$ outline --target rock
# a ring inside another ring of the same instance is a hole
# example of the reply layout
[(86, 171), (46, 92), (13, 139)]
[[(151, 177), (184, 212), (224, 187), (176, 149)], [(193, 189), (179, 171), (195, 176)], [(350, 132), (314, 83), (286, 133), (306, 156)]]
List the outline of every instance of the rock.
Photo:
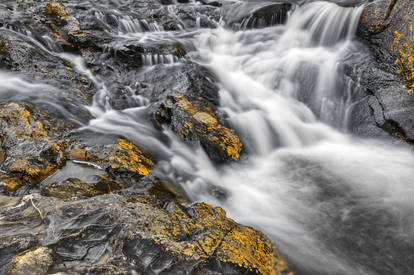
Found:
[[(410, 0), (379, 0), (368, 4), (365, 8), (358, 29), (358, 36), (368, 50), (365, 56), (357, 56), (349, 63), (353, 67), (352, 78), (359, 82), (362, 87), (361, 92), (366, 95), (354, 110), (358, 110), (365, 105), (364, 111), (351, 112), (352, 127), (355, 133), (371, 136), (378, 136), (378, 131), (374, 130), (374, 125), (397, 138), (412, 143), (414, 142), (414, 96), (408, 92), (406, 79), (401, 75), (396, 61), (399, 57), (399, 52), (395, 47), (398, 36), (396, 32), (407, 37), (412, 36), (409, 26), (414, 26), (413, 18), (414, 14), (414, 8)], [(361, 113), (372, 114), (368, 117), (360, 117)], [(368, 125), (369, 129), (361, 125)]]
[(413, 20), (414, 12), (411, 1), (407, 0), (376, 0), (366, 6), (363, 12), (361, 21), (358, 28), (358, 36), (366, 40), (374, 51), (374, 54), (383, 62), (388, 63), (387, 65), (393, 64), (398, 54), (393, 49), (393, 44), (396, 38), (395, 31), (397, 31), (405, 35), (410, 35), (409, 27), (414, 24)]
[(11, 103), (0, 106), (0, 122), (1, 128), (0, 133), (3, 143), (3, 152), (4, 160), (1, 166), (0, 181), (5, 183), (5, 192), (14, 192), (25, 183), (36, 184), (40, 182), (58, 169), (63, 166), (66, 160), (65, 151), (67, 144), (62, 138), (73, 126), (63, 122), (58, 122), (54, 119), (50, 119), (49, 114), (34, 107), (30, 104), (16, 103)]
[(38, 213), (33, 206), (30, 195), (24, 198), (8, 197), (0, 195), (0, 216), (1, 220), (0, 231), (0, 256), (0, 274), (7, 274), (10, 268), (12, 258), (22, 252), (37, 246), (39, 242), (39, 231), (44, 230), (42, 227), (42, 221)]
[(11, 264), (12, 257), (17, 254), (34, 246), (38, 244), (38, 239), (34, 236), (30, 234), (17, 234), (13, 236), (2, 236), (0, 239), (0, 251), (2, 256), (1, 263), (0, 272), (3, 274), (7, 274), (8, 269)]
[[(45, 226), (42, 230), (43, 238), (40, 246), (32, 245), (33, 249), (17, 255), (20, 251), (16, 251), (13, 259), (2, 258), (6, 265), (11, 263), (11, 271), (22, 270), (38, 259), (38, 269), (48, 269), (50, 273), (63, 271), (72, 274), (96, 273), (105, 274), (131, 274), (135, 272), (167, 274), (191, 274), (195, 272), (203, 274), (291, 274), (285, 261), (277, 252), (274, 247), (263, 234), (249, 227), (242, 226), (229, 219), (221, 208), (214, 208), (201, 202), (188, 208), (174, 201), (162, 201), (151, 195), (121, 193), (100, 196), (83, 200), (67, 201), (35, 195), (25, 199), (33, 202), (32, 212), (20, 212), (23, 220), (33, 213), (43, 213)], [(3, 200), (10, 200), (13, 211), (23, 210), (22, 205), (9, 198), (0, 197)], [(4, 209), (1, 214), (6, 216), (11, 214)], [(5, 225), (0, 224), (0, 232)]]
[(193, 95), (194, 98), (200, 98), (206, 104), (212, 108), (217, 109), (219, 102), (218, 88), (214, 81), (214, 76), (201, 66), (193, 63), (182, 63), (175, 66), (155, 66), (137, 77), (142, 86), (137, 88), (139, 95), (144, 95), (152, 102), (162, 102), (166, 100), (168, 96), (178, 93), (182, 93), (188, 95)]
[[(139, 113), (157, 137), (164, 134), (151, 124), (166, 124), (188, 142), (200, 142), (214, 161), (237, 160), (240, 156), (242, 145), (235, 132), (226, 125), (224, 115), (218, 111), (219, 98), (213, 75), (186, 57), (194, 48), (192, 41), (197, 32), (183, 33), (183, 29), (194, 30), (199, 27), (215, 28), (221, 17), (218, 2), (204, 1), (204, 5), (186, 1), (174, 3), (147, 0), (112, 2), (111, 10), (101, 1), (17, 0), (4, 0), (0, 6), (0, 68), (17, 73), (9, 75), (14, 84), (0, 90), (0, 180), (3, 193), (0, 197), (0, 274), (7, 274), (156, 274), (289, 274), (290, 270), (285, 261), (265, 235), (249, 227), (243, 226), (226, 217), (224, 210), (201, 203), (192, 205), (183, 189), (155, 177), (151, 172), (157, 161), (157, 156), (141, 144), (117, 133), (109, 134), (96, 133), (85, 127), (93, 117), (88, 108), (97, 92), (105, 88), (108, 93), (105, 102), (110, 112), (122, 111), (127, 108), (140, 107), (145, 110)], [(154, 39), (147, 32), (158, 30), (161, 36)], [(159, 60), (171, 57), (175, 62), (167, 65)], [(138, 97), (146, 97), (141, 102), (133, 101)], [(144, 62), (146, 57), (151, 57), (151, 62)], [(152, 38), (143, 42), (142, 36)]]
[(68, 158), (72, 160), (84, 161), (87, 162), (92, 163), (111, 173), (119, 175), (123, 173), (131, 174), (137, 177), (138, 179), (149, 174), (154, 164), (153, 162), (141, 148), (126, 139), (119, 139), (113, 143), (102, 145), (89, 146), (81, 143), (73, 146), (70, 150)]
[(103, 177), (96, 183), (87, 183), (80, 180), (71, 178), (60, 182), (50, 184), (42, 188), (41, 194), (45, 196), (50, 196), (66, 200), (70, 200), (75, 198), (90, 197), (111, 193), (112, 191), (119, 190), (124, 187), (120, 182)]
[[(0, 104), (22, 100), (30, 101), (35, 105), (42, 108), (46, 108), (53, 112), (60, 113), (61, 117), (67, 120), (86, 122), (92, 117), (83, 106), (89, 104), (96, 90), (83, 73), (75, 70), (73, 65), (67, 60), (74, 57), (72, 55), (66, 58), (50, 55), (45, 48), (41, 49), (30, 40), (12, 31), (5, 29), (0, 29), (0, 44), (3, 40), (4, 55), (0, 54), (1, 63), (0, 67), (14, 72), (18, 72), (28, 83), (32, 83), (35, 85), (26, 85), (18, 89), (17, 77), (13, 74), (7, 75), (11, 80), (15, 79), (15, 85), (10, 85), (0, 92)], [(54, 107), (51, 103), (55, 103)]]
[(23, 275), (27, 274), (40, 275), (46, 274), (50, 266), (53, 264), (52, 251), (51, 249), (44, 247), (40, 247), (32, 250), (25, 251), (14, 257), (11, 264), (11, 268), (9, 274), (12, 275)]
[(222, 3), (218, 1), (213, 1), (201, 0), (197, 0), (200, 2), (205, 5), (208, 5), (217, 7), (221, 7), (222, 5)]
[(182, 139), (192, 141), (199, 140), (211, 158), (217, 161), (221, 161), (231, 159), (235, 161), (239, 159), (242, 148), (242, 144), (238, 137), (234, 131), (220, 124), (209, 107), (200, 104), (194, 105), (184, 94), (175, 94), (169, 98), (169, 100), (163, 104), (157, 114), (158, 119), (161, 123), (165, 121), (169, 123), (174, 131), (178, 133)]
[(229, 14), (228, 18), (226, 21), (228, 25), (236, 27), (240, 27), (244, 29), (259, 28), (267, 27), (285, 23), (287, 19), (287, 14), (292, 7), (292, 3), (280, 3), (258, 2), (260, 3), (252, 2), (237, 2), (225, 8)]
[[(105, 180), (94, 187), (104, 191), (105, 187), (116, 189), (130, 185), (134, 181), (148, 175), (154, 164), (144, 151), (134, 144), (124, 139), (111, 140), (106, 144), (90, 146), (67, 136), (74, 126), (63, 121), (51, 118), (49, 113), (36, 108), (29, 104), (10, 103), (0, 106), (0, 140), (2, 161), (1, 165), (0, 180), (3, 184), (5, 193), (14, 192), (25, 184), (37, 185), (63, 167), (67, 160), (72, 160), (88, 162), (105, 169), (112, 179)], [(122, 179), (124, 184), (116, 183), (116, 179)]]

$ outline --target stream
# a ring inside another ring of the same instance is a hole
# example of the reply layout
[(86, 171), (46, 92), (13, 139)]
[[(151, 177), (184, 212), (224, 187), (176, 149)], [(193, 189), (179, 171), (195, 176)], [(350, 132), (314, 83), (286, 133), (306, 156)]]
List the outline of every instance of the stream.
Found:
[[(28, 34), (29, 38), (47, 53), (69, 61), (74, 69), (86, 75), (99, 91), (94, 96), (92, 104), (84, 107), (94, 116), (88, 123), (79, 122), (79, 131), (91, 130), (98, 133), (121, 135), (141, 146), (159, 158), (153, 173), (161, 179), (184, 190), (193, 203), (200, 201), (225, 209), (229, 217), (240, 223), (263, 231), (286, 257), (296, 274), (414, 274), (414, 188), (414, 154), (410, 146), (384, 139), (362, 138), (350, 134), (348, 114), (354, 103), (353, 97), (359, 92), (359, 86), (344, 74), (343, 61), (360, 51), (358, 44), (354, 42), (354, 37), (363, 8), (363, 4), (349, 7), (352, 1), (304, 1), (289, 12), (285, 23), (262, 28), (227, 27), (221, 18), (214, 29), (197, 26), (189, 28), (183, 23), (183, 29), (170, 33), (154, 23), (134, 20), (126, 16), (117, 16), (119, 27), (111, 29), (119, 44), (133, 41), (153, 43), (160, 41), (181, 41), (194, 47), (184, 58), (168, 55), (143, 55), (141, 74), (150, 74), (160, 66), (176, 66), (188, 59), (207, 68), (217, 79), (220, 92), (220, 111), (225, 115), (227, 123), (236, 131), (243, 143), (244, 153), (238, 163), (213, 163), (200, 145), (184, 143), (175, 133), (165, 127), (161, 132), (153, 126), (148, 116), (149, 100), (141, 95), (130, 95), (131, 106), (120, 110), (112, 107), (108, 100), (111, 91), (109, 83), (92, 73), (79, 56), (63, 52), (53, 44), (41, 44)], [(28, 91), (34, 86), (43, 84), (30, 84), (13, 77), (8, 87), (0, 86), (1, 97), (10, 96), (10, 85)], [(258, 4), (241, 2), (240, 7), (227, 13), (236, 16)], [(97, 12), (96, 17), (104, 21), (103, 15)], [(0, 74), (0, 78), (10, 78), (5, 74)], [(174, 4), (169, 11), (174, 15)]]

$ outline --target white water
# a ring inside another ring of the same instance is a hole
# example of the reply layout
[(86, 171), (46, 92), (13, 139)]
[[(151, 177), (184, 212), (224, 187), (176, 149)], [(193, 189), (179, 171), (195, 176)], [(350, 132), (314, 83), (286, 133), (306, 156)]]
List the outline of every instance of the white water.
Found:
[[(108, 134), (119, 134), (157, 154), (161, 159), (153, 173), (183, 187), (194, 201), (204, 201), (224, 208), (230, 217), (241, 223), (251, 225), (265, 232), (279, 248), (301, 270), (308, 274), (383, 274), (372, 269), (376, 262), (390, 259), (382, 255), (389, 253), (390, 257), (399, 257), (392, 251), (370, 251), (366, 258), (358, 258), (359, 246), (373, 243), (380, 249), (387, 249), (385, 237), (365, 235), (356, 230), (360, 226), (378, 233), (385, 232), (406, 243), (414, 243), (414, 225), (412, 221), (414, 188), (414, 156), (409, 148), (375, 140), (361, 140), (346, 133), (345, 128), (352, 87), (340, 74), (338, 70), (341, 58), (352, 48), (352, 39), (362, 8), (344, 8), (328, 2), (313, 2), (298, 8), (292, 12), (286, 25), (256, 30), (236, 32), (222, 28), (200, 31), (194, 42), (197, 50), (191, 57), (214, 72), (219, 80), (222, 110), (228, 114), (230, 123), (240, 136), (247, 154), (240, 162), (218, 166), (211, 162), (201, 147), (188, 146), (167, 129), (163, 133), (172, 143), (167, 145), (163, 142), (147, 117), (148, 99), (135, 98), (137, 107), (121, 111), (113, 110), (107, 100), (109, 92), (104, 83), (87, 70), (81, 59), (70, 55), (43, 50), (73, 63), (73, 67), (88, 76), (100, 90), (94, 97), (94, 104), (87, 109), (96, 117), (85, 128)], [(124, 17), (119, 29), (114, 30), (119, 37), (133, 37), (145, 41), (157, 40), (161, 34), (171, 40), (171, 32), (165, 32), (157, 27), (143, 29), (143, 22)], [(7, 85), (0, 85), (0, 95), (18, 90), (29, 93), (40, 87), (6, 75), (0, 75), (0, 78), (11, 78)], [(376, 230), (377, 209), (401, 222)], [(145, 65), (171, 64), (177, 61), (168, 57), (143, 56)], [(217, 199), (210, 191), (213, 186), (222, 188), (227, 195), (226, 199)], [(354, 248), (342, 244), (343, 240), (355, 242)], [(361, 215), (362, 223), (354, 222)]]
[[(368, 230), (375, 225), (377, 209), (401, 222), (373, 232), (386, 232), (407, 243), (414, 243), (414, 225), (409, 218), (414, 209), (414, 184), (414, 156), (409, 148), (373, 140), (362, 140), (344, 133), (352, 88), (337, 70), (340, 60), (352, 47), (352, 40), (362, 8), (344, 8), (328, 2), (313, 2), (298, 8), (291, 15), (286, 25), (256, 30), (236, 32), (222, 28), (200, 32), (195, 41), (197, 52), (192, 54), (193, 58), (213, 71), (219, 79), (222, 110), (228, 114), (230, 123), (240, 136), (249, 157), (237, 163), (218, 167), (212, 163), (202, 149), (187, 145), (168, 130), (163, 131), (172, 141), (168, 148), (155, 138), (148, 122), (140, 118), (146, 106), (121, 111), (102, 109), (99, 116), (90, 123), (90, 128), (99, 132), (120, 134), (157, 153), (161, 158), (154, 172), (158, 176), (182, 187), (194, 201), (202, 201), (223, 207), (231, 217), (241, 223), (253, 226), (265, 232), (301, 273), (312, 274), (381, 274), (371, 268), (378, 261), (386, 261), (380, 256), (381, 252), (371, 248), (366, 258), (359, 258), (359, 251), (365, 246), (381, 247), (386, 241), (378, 236), (353, 236), (355, 227), (362, 226)], [(210, 191), (213, 187), (220, 187), (227, 195), (226, 199), (217, 199)], [(390, 251), (390, 258), (394, 257), (395, 251)]]
[[(340, 132), (320, 121), (342, 126), (346, 119), (347, 97), (351, 88), (347, 85), (338, 85), (341, 81), (337, 73), (338, 63), (349, 48), (362, 8), (344, 8), (325, 2), (314, 2), (301, 7), (292, 14), (287, 25), (259, 30), (233, 32), (222, 28), (201, 34), (196, 43), (199, 60), (214, 72), (219, 79), (222, 109), (229, 115), (229, 121), (239, 134), (249, 155), (247, 160), (217, 169), (205, 155), (180, 154), (185, 148), (174, 143), (172, 164), (178, 171), (183, 170), (196, 175), (196, 179), (185, 182), (183, 186), (193, 199), (222, 206), (232, 218), (242, 223), (252, 225), (268, 234), (289, 258), (309, 274), (378, 274), (365, 265), (364, 259), (357, 259), (352, 248), (348, 251), (334, 242), (344, 239), (340, 234), (351, 233), (344, 229), (359, 214), (369, 216), (373, 209), (381, 209), (401, 219), (409, 217), (414, 209), (414, 167), (414, 155), (406, 148), (399, 148), (373, 140), (364, 141)], [(414, 241), (414, 222), (407, 221), (384, 229), (398, 234), (398, 238), (410, 243)], [(212, 185), (222, 188), (228, 195), (226, 200), (218, 200), (208, 192)], [(310, 92), (310, 109), (296, 99)], [(379, 240), (376, 235), (364, 240), (355, 235), (355, 242), (375, 242)]]

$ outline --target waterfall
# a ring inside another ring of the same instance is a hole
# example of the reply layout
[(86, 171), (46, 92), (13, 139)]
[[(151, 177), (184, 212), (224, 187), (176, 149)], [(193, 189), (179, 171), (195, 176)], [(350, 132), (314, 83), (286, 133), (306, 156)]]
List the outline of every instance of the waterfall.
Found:
[[(414, 156), (407, 147), (378, 140), (363, 140), (346, 133), (347, 114), (352, 93), (358, 88), (343, 76), (341, 69), (341, 59), (354, 49), (353, 38), (363, 7), (344, 7), (328, 2), (316, 1), (299, 6), (291, 12), (286, 24), (258, 29), (235, 31), (221, 27), (199, 32), (194, 40), (197, 51), (192, 58), (212, 71), (219, 81), (221, 110), (228, 115), (228, 122), (241, 138), (248, 157), (238, 163), (217, 166), (207, 156), (203, 149), (185, 144), (169, 130), (163, 130), (169, 141), (167, 145), (156, 139), (150, 124), (139, 118), (146, 106), (121, 111), (106, 110), (86, 127), (98, 132), (120, 134), (150, 150), (157, 148), (161, 160), (154, 170), (156, 175), (182, 187), (193, 201), (202, 201), (223, 207), (229, 216), (242, 223), (253, 226), (265, 232), (288, 258), (298, 274), (384, 274), (382, 268), (387, 267), (387, 271), (398, 275), (398, 261), (390, 261), (401, 256), (399, 249), (407, 243), (414, 243), (414, 224), (410, 220), (414, 206), (412, 200), (414, 189), (412, 185)], [(150, 56), (143, 56), (145, 65), (165, 63)], [(210, 190), (214, 187), (220, 189), (225, 196), (216, 197)]]
[[(183, 186), (193, 199), (221, 206), (236, 220), (259, 228), (269, 235), (295, 265), (300, 274), (384, 274), (378, 264), (388, 260), (382, 256), (385, 252), (390, 258), (399, 256), (398, 245), (404, 246), (404, 242), (413, 243), (413, 224), (409, 218), (414, 207), (410, 199), (414, 194), (414, 187), (411, 183), (414, 176), (413, 155), (408, 149), (374, 140), (361, 140), (346, 134), (343, 128), (351, 90), (355, 89), (340, 73), (340, 60), (352, 47), (352, 39), (363, 7), (347, 8), (325, 2), (311, 2), (295, 9), (285, 25), (256, 30), (235, 32), (221, 28), (200, 34), (196, 43), (199, 54), (199, 62), (211, 69), (219, 79), (222, 110), (228, 114), (229, 122), (241, 137), (249, 155), (248, 159), (237, 165), (228, 165), (218, 170), (202, 153), (196, 158), (186, 159), (175, 151), (176, 169), (196, 170), (196, 179), (187, 181)], [(220, 187), (227, 195), (227, 199), (217, 198), (208, 191), (212, 185)], [(359, 231), (372, 231), (372, 235), (361, 233), (354, 235)], [(384, 220), (387, 226), (382, 227), (377, 219)], [(394, 245), (388, 243), (387, 238), (393, 238)]]
[[(95, 11), (95, 16), (116, 39), (111, 46), (121, 47), (128, 43), (149, 43), (168, 42), (168, 47), (184, 38), (195, 48), (183, 57), (159, 49), (139, 52), (135, 57), (143, 64), (131, 70), (131, 75), (118, 77), (130, 77), (125, 95), (133, 106), (120, 110), (112, 107), (109, 100), (111, 94), (110, 85), (92, 72), (92, 66), (87, 66), (82, 57), (64, 53), (55, 40), (45, 37), (43, 45), (28, 34), (27, 40), (45, 53), (71, 64), (73, 68), (87, 77), (97, 90), (91, 105), (85, 107), (94, 118), (78, 129), (122, 136), (140, 146), (156, 157), (158, 162), (153, 171), (154, 175), (168, 180), (185, 191), (193, 202), (202, 201), (224, 208), (229, 216), (240, 223), (252, 226), (266, 233), (288, 259), (297, 274), (314, 275), (402, 274), (399, 265), (410, 257), (405, 251), (414, 251), (414, 223), (412, 217), (414, 209), (414, 156), (412, 148), (382, 140), (357, 138), (347, 132), (347, 117), (354, 93), (358, 93), (358, 86), (343, 75), (342, 61), (350, 52), (358, 50), (353, 39), (364, 6), (347, 7), (324, 1), (292, 1), (292, 3), (305, 2), (290, 11), (284, 24), (284, 14), (271, 19), (272, 26), (265, 27), (263, 22), (250, 22), (254, 17), (248, 17), (240, 24), (264, 27), (259, 29), (233, 30), (222, 25), (215, 29), (201, 29), (205, 16), (196, 14), (194, 27), (185, 23), (178, 14), (177, 7), (181, 2), (173, 1), (166, 9), (179, 23), (173, 31), (150, 20), (138, 19), (115, 10), (110, 13)], [(243, 142), (245, 154), (239, 162), (219, 164), (212, 162), (200, 144), (186, 144), (170, 130), (156, 128), (149, 117), (150, 99), (131, 88), (141, 74), (157, 73), (156, 69), (163, 65), (170, 68), (189, 61), (203, 65), (215, 75), (220, 89), (220, 110)], [(0, 73), (0, 80), (9, 79), (0, 83), (0, 97), (22, 99), (38, 97), (38, 100), (48, 101), (45, 84), (32, 84), (18, 77)], [(71, 163), (67, 171), (63, 171), (61, 177), (71, 177), (71, 167), (77, 167), (77, 163)], [(212, 187), (221, 190), (222, 196), (217, 196), (211, 191)], [(404, 267), (414, 273), (414, 267)]]

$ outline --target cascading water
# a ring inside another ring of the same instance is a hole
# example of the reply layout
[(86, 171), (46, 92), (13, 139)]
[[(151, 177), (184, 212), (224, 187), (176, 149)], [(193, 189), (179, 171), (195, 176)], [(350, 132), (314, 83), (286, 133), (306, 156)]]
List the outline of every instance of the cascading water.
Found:
[[(413, 243), (413, 223), (409, 220), (414, 206), (410, 199), (414, 194), (414, 188), (411, 184), (414, 173), (412, 166), (414, 156), (405, 148), (400, 148), (374, 140), (364, 141), (337, 131), (322, 122), (326, 122), (334, 126), (343, 125), (353, 87), (339, 74), (340, 59), (351, 49), (352, 40), (362, 8), (346, 8), (324, 2), (313, 2), (300, 7), (292, 13), (286, 25), (258, 30), (235, 32), (223, 29), (202, 33), (196, 42), (200, 62), (212, 70), (219, 79), (221, 90), (221, 107), (229, 116), (229, 121), (241, 136), (249, 155), (248, 159), (239, 164), (226, 166), (219, 169), (210, 163), (206, 157), (189, 158), (176, 154), (172, 162), (176, 169), (190, 171), (195, 168), (196, 179), (186, 182), (183, 187), (193, 199), (223, 206), (230, 216), (243, 223), (258, 227), (269, 235), (297, 266), (300, 274), (400, 274), (399, 265), (405, 265), (402, 270), (412, 270), (407, 262), (411, 258), (402, 256), (404, 250)], [(210, 195), (208, 191), (212, 184), (226, 191), (227, 198), (223, 200)]]
[[(247, 156), (238, 163), (217, 165), (210, 160), (200, 146), (191, 146), (183, 142), (167, 129), (162, 132), (154, 128), (148, 115), (149, 100), (130, 92), (128, 96), (134, 107), (122, 110), (113, 109), (108, 101), (109, 93), (105, 80), (95, 76), (86, 67), (81, 58), (59, 52), (59, 47), (46, 41), (47, 49), (29, 35), (29, 39), (46, 53), (66, 60), (91, 80), (99, 91), (94, 98), (93, 105), (86, 107), (95, 118), (79, 129), (121, 135), (143, 147), (158, 157), (159, 161), (154, 170), (155, 175), (185, 190), (193, 201), (202, 201), (223, 207), (231, 217), (241, 223), (253, 226), (265, 232), (293, 264), (298, 274), (405, 274), (414, 273), (414, 263), (408, 252), (414, 249), (414, 224), (412, 220), (414, 188), (412, 184), (414, 156), (409, 148), (378, 140), (363, 140), (346, 133), (347, 116), (352, 96), (359, 89), (342, 75), (341, 60), (354, 49), (352, 40), (363, 7), (343, 7), (330, 2), (315, 1), (299, 6), (290, 13), (286, 24), (260, 29), (234, 31), (221, 27), (217, 29), (185, 29), (183, 21), (174, 33), (163, 31), (163, 27), (115, 13), (109, 16), (116, 26), (110, 26), (103, 12), (96, 12), (96, 17), (115, 33), (120, 47), (132, 40), (138, 43), (165, 41), (192, 37), (196, 49), (189, 57), (210, 69), (219, 81), (222, 111), (228, 115), (228, 121), (241, 137)], [(0, 85), (0, 95), (6, 97), (13, 93), (23, 97), (42, 86), (25, 83), (20, 78), (11, 78), (8, 85)], [(174, 56), (143, 54), (142, 58), (143, 72), (150, 72), (156, 66), (175, 66), (180, 59)], [(225, 195), (218, 197), (210, 192), (212, 187), (221, 189)], [(0, 79), (11, 77), (1, 74)], [(174, 7), (168, 9), (174, 15)]]
[[(361, 140), (346, 134), (346, 116), (354, 86), (341, 75), (340, 61), (352, 47), (352, 39), (363, 7), (347, 8), (328, 2), (314, 2), (300, 6), (292, 12), (286, 24), (268, 28), (236, 32), (222, 28), (202, 31), (194, 42), (197, 50), (192, 57), (213, 71), (219, 80), (222, 110), (228, 115), (230, 124), (240, 135), (249, 157), (237, 164), (215, 166), (201, 148), (187, 146), (167, 130), (163, 131), (170, 139), (169, 146), (163, 145), (155, 138), (148, 122), (137, 120), (137, 112), (145, 112), (145, 106), (120, 112), (108, 110), (91, 122), (87, 128), (106, 133), (119, 133), (151, 149), (156, 148), (161, 159), (154, 173), (173, 184), (181, 186), (194, 201), (202, 201), (221, 206), (237, 221), (258, 228), (266, 233), (290, 260), (299, 274), (400, 274), (399, 270), (413, 270), (407, 266), (399, 267), (406, 259), (401, 252), (414, 242), (413, 225), (409, 218), (414, 207), (411, 199), (414, 194), (414, 187), (409, 184), (414, 176), (412, 165), (414, 157), (408, 149), (375, 140)], [(217, 198), (208, 191), (213, 187), (219, 187), (227, 195)]]

